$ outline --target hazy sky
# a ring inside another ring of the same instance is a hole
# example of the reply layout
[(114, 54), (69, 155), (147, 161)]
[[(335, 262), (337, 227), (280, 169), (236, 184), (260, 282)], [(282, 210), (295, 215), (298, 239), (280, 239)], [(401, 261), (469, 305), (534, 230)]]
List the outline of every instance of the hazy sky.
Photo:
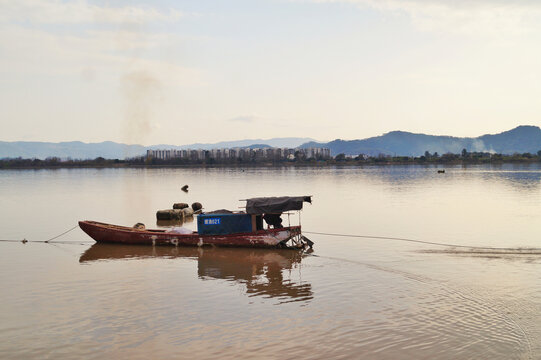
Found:
[(394, 130), (461, 136), (475, 136), (503, 131), (521, 124), (541, 125), (541, 0), (286, 0), (96, 1), (0, 0), (0, 141), (114, 141), (145, 144), (211, 142), (246, 138), (309, 137), (322, 140), (366, 138)]

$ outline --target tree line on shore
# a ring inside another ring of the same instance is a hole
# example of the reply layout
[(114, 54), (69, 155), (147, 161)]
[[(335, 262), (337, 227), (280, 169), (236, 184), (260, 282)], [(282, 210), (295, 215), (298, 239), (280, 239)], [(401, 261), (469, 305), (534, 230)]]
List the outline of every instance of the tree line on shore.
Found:
[(408, 156), (394, 156), (381, 154), (377, 156), (360, 155), (355, 157), (342, 154), (326, 159), (319, 157), (306, 158), (301, 151), (297, 153), (294, 159), (271, 160), (254, 158), (250, 159), (234, 158), (223, 159), (207, 158), (200, 160), (193, 160), (182, 158), (174, 158), (166, 160), (141, 156), (127, 159), (107, 159), (100, 157), (93, 159), (63, 159), (56, 157), (50, 157), (43, 160), (39, 159), (9, 158), (0, 159), (0, 169), (19, 168), (63, 168), (92, 167), (173, 166), (240, 165), (244, 166), (255, 165), (316, 165), (320, 166), (329, 165), (379, 165), (406, 164), (473, 164), (541, 162), (541, 150), (535, 154), (527, 153), (507, 155), (484, 152), (469, 152), (464, 148), (460, 154), (447, 153), (442, 155), (425, 151), (424, 155), (416, 157)]

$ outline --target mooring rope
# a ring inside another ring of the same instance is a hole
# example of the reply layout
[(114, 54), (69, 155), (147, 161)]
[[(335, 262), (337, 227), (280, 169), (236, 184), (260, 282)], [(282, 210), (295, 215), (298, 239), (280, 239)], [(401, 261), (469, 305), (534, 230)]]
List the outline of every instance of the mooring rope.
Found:
[[(388, 240), (409, 242), (432, 245), (439, 246), (459, 248), (473, 249), (488, 250), (495, 250), (510, 251), (517, 250), (517, 248), (509, 248), (487, 247), (478, 246), (462, 245), (447, 243), (443, 243), (427, 241), (405, 238), (391, 237), (377, 236), (367, 235), (349, 234), (329, 233), (317, 232), (303, 231), (303, 233), (330, 236), (356, 238), (379, 239)], [(524, 250), (541, 250), (541, 248), (521, 248)]]
[(46, 240), (28, 240), (25, 238), (20, 240), (8, 239), (0, 239), (0, 242), (20, 242), (25, 243), (29, 242), (36, 243), (74, 243), (76, 242), (72, 242), (52, 241), (70, 232), (79, 227), (79, 225), (77, 225), (61, 233)]

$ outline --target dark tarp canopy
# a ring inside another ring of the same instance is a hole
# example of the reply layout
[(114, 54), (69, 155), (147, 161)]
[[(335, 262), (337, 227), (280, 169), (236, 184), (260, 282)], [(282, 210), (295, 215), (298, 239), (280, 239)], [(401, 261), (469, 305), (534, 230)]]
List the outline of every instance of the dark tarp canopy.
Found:
[(247, 199), (246, 212), (253, 215), (262, 214), (279, 214), (286, 211), (293, 210), (301, 210), (303, 207), (303, 202), (307, 202), (311, 203), (311, 196), (301, 196), (293, 197), (285, 196), (283, 197), (264, 197)]

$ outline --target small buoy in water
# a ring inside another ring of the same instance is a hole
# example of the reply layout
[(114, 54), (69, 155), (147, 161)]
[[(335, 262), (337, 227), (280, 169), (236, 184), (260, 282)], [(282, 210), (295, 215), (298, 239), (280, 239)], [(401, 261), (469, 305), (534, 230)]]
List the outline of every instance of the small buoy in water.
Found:
[(183, 185), (185, 186), (182, 186), (181, 190), (185, 192), (188, 192), (188, 185)]
[(443, 170), (438, 170), (438, 173), (445, 173), (445, 172), (444, 168)]
[(24, 244), (25, 244), (29, 241), (25, 239), (24, 239), (20, 241)]

